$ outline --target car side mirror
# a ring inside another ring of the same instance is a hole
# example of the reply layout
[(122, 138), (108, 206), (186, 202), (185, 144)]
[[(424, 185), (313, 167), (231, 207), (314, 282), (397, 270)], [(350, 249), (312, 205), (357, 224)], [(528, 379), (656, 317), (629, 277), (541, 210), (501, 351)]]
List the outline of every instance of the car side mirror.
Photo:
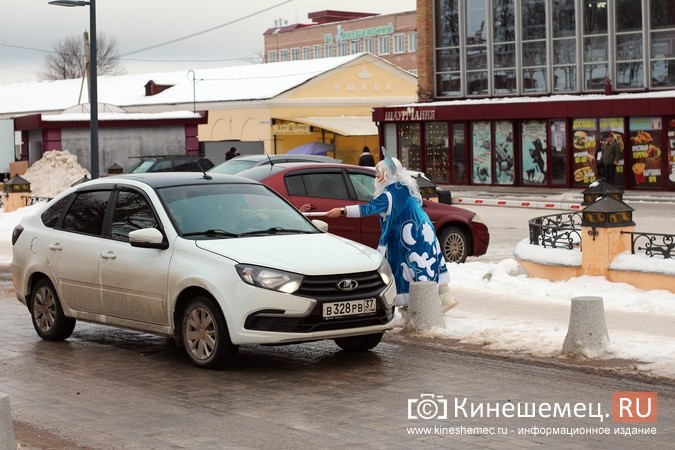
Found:
[(327, 223), (324, 221), (316, 219), (314, 219), (310, 222), (321, 231), (324, 232), (328, 232), (328, 223)]
[(164, 249), (168, 248), (168, 242), (165, 241), (162, 232), (155, 228), (146, 228), (137, 230), (129, 232), (129, 242), (133, 247), (148, 248)]

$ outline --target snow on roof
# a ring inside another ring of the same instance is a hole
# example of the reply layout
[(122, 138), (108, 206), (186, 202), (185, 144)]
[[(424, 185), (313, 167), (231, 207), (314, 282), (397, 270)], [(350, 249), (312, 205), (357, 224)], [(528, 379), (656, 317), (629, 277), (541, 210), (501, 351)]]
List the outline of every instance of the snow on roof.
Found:
[[(123, 107), (149, 105), (179, 104), (197, 102), (220, 102), (271, 99), (322, 74), (365, 56), (377, 59), (374, 55), (360, 53), (341, 57), (237, 66), (198, 70), (190, 71), (112, 76), (101, 76), (97, 78), (98, 91), (98, 101)], [(5, 83), (0, 85), (0, 114), (22, 114), (61, 111), (79, 102), (83, 79), (66, 80)], [(173, 86), (153, 96), (145, 96), (145, 85), (152, 80), (156, 84)], [(82, 94), (83, 103), (88, 102), (86, 86)]]
[[(98, 114), (98, 121), (131, 121), (152, 120), (175, 119), (199, 119), (202, 117), (200, 113), (196, 113), (191, 111), (169, 111), (171, 112), (148, 113), (128, 113), (124, 112), (118, 113), (102, 113)], [(43, 114), (41, 118), (43, 122), (74, 122), (78, 121), (87, 122), (90, 120), (90, 113), (61, 113), (59, 114)]]

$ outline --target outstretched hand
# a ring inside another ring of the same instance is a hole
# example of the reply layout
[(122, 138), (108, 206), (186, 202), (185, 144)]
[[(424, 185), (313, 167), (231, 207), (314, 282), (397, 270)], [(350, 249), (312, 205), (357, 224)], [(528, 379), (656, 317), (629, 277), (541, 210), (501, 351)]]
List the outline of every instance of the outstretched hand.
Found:
[(326, 217), (331, 218), (336, 218), (340, 216), (341, 214), (341, 208), (334, 208), (326, 212)]

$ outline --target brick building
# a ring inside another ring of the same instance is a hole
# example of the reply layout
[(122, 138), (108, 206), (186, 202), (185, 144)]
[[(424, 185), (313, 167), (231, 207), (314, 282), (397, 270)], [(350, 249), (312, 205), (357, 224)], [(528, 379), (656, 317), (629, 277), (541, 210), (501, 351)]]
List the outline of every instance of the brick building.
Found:
[(383, 15), (367, 13), (325, 10), (307, 14), (312, 23), (305, 24), (280, 24), (265, 31), (264, 36), (266, 62), (306, 60), (354, 54), (365, 52), (372, 53), (416, 75), (417, 71), (416, 49), (417, 51), (416, 12), (412, 11)]

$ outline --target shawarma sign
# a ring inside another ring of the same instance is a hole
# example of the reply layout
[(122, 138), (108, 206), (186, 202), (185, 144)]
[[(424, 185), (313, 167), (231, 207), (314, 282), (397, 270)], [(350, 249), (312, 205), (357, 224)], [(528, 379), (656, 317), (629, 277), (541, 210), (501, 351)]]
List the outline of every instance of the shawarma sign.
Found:
[(435, 120), (436, 109), (419, 109), (415, 107), (409, 107), (404, 110), (385, 111), (385, 121), (422, 121)]

